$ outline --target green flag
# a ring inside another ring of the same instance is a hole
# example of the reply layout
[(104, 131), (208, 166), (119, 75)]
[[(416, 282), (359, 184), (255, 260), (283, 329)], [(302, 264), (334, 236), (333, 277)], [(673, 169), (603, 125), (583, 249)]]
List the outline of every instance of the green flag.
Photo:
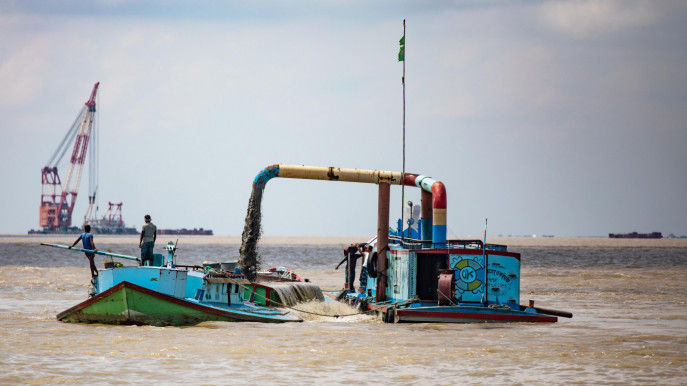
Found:
[(405, 51), (405, 36), (404, 36), (399, 40), (400, 46), (400, 50), (398, 54), (398, 61), (404, 61)]

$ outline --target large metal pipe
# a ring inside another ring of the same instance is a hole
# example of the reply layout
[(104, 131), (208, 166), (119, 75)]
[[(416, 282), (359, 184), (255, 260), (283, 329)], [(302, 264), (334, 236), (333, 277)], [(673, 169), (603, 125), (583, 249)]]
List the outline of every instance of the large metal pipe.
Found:
[(377, 271), (376, 302), (382, 302), (386, 300), (386, 291), (388, 274), (387, 271), (387, 257), (389, 233), (389, 219), (390, 197), (390, 184), (383, 182), (379, 183), (378, 204), (377, 245)]
[(402, 180), (402, 173), (396, 172), (372, 170), (347, 169), (331, 167), (317, 167), (297, 165), (289, 165), (277, 164), (265, 168), (257, 175), (254, 181), (254, 185), (258, 187), (263, 187), (271, 179), (275, 177), (305, 179), (318, 180), (341, 181), (378, 184), (381, 182), (385, 182), (396, 185), (400, 185)]
[(434, 244), (442, 244), (446, 242), (447, 227), (446, 214), (447, 203), (445, 186), (442, 182), (427, 176), (412, 174), (406, 174), (404, 180), (404, 184), (414, 186), (421, 188), (423, 192), (427, 192), (431, 193), (432, 201), (432, 214), (428, 222), (426, 217), (428, 210), (427, 206), (428, 204), (427, 196), (422, 196), (422, 201), (423, 205), (422, 212), (424, 231), (427, 232), (431, 226), (431, 239)]
[(310, 166), (277, 164), (266, 167), (254, 178), (253, 186), (263, 188), (269, 180), (276, 177), (318, 180), (341, 181), (364, 183), (386, 183), (393, 185), (417, 186), (423, 190), (432, 194), (432, 243), (437, 244), (446, 243), (446, 192), (443, 183), (430, 177), (416, 174), (376, 170), (347, 169), (332, 167), (314, 167)]
[(432, 240), (432, 225), (433, 221), (432, 202), (432, 193), (421, 189), (421, 219), (419, 228), (420, 230), (420, 239), (425, 240)]

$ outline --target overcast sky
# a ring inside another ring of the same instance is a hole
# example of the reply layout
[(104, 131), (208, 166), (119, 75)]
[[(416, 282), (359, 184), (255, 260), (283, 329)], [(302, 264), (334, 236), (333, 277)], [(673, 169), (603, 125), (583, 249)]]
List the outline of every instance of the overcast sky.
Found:
[[(428, 175), (445, 183), (447, 189), (449, 238), (483, 234), (484, 218), (489, 218), (489, 235), (603, 236), (612, 233), (637, 231), (687, 235), (687, 1), (584, 1), (253, 1), (249, 2), (125, 1), (0, 1), (0, 209), (0, 233), (24, 233), (37, 226), (41, 187), (40, 173), (99, 81), (99, 216), (104, 214), (108, 201), (123, 202), (124, 221), (139, 228), (146, 212), (160, 228), (201, 227), (234, 236), (242, 231), (253, 178), (262, 168), (276, 163), (402, 171), (402, 64), (396, 60), (406, 18), (406, 171)], [(276, 179), (268, 183), (263, 200), (264, 235), (364, 235), (376, 232), (377, 186), (362, 184)], [(73, 221), (80, 226), (87, 205), (88, 173), (85, 169)], [(401, 188), (392, 186), (392, 220), (400, 217)], [(419, 203), (420, 191), (407, 187), (405, 198)], [(69, 165), (63, 163), (59, 170), (64, 180)]]

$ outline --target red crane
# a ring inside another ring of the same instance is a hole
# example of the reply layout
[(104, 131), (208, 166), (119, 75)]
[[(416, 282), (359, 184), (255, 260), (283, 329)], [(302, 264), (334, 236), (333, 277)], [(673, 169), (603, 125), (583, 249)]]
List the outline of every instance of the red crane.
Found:
[[(73, 209), (75, 204), (92, 129), (96, 110), (96, 104), (95, 100), (99, 81), (94, 86), (90, 97), (55, 152), (41, 171), (42, 175), (42, 187), (39, 224), (43, 229), (52, 231), (62, 228), (71, 226)], [(75, 137), (68, 173), (63, 185), (59, 176), (57, 165), (65, 154)], [(93, 196), (89, 201), (95, 200)]]

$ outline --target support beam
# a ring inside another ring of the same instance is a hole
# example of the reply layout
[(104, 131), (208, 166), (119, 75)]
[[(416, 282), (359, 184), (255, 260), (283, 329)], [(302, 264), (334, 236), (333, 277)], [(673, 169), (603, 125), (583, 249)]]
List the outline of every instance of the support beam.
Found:
[(387, 273), (387, 256), (389, 251), (388, 246), (388, 238), (390, 198), (390, 184), (382, 182), (379, 183), (378, 206), (377, 246), (377, 275), (376, 302), (386, 301)]

